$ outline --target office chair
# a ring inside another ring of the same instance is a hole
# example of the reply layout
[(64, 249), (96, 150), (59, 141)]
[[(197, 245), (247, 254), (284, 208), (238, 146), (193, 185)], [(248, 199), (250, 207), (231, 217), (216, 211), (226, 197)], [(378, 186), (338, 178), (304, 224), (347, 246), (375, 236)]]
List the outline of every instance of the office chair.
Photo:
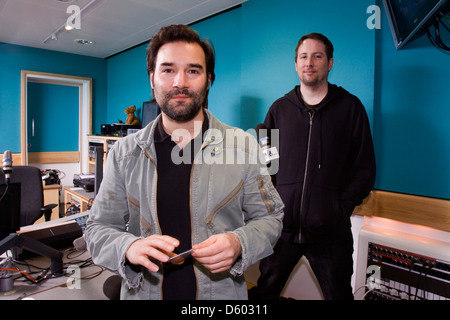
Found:
[[(52, 209), (58, 205), (56, 204), (51, 204), (44, 206), (44, 198), (41, 172), (39, 168), (31, 166), (14, 166), (11, 173), (10, 183), (21, 183), (21, 198), (20, 203), (21, 207), (20, 212), (21, 227), (34, 224), (36, 221), (44, 215), (45, 221), (49, 221), (51, 217)], [(0, 185), (5, 183), (5, 174), (0, 169)]]

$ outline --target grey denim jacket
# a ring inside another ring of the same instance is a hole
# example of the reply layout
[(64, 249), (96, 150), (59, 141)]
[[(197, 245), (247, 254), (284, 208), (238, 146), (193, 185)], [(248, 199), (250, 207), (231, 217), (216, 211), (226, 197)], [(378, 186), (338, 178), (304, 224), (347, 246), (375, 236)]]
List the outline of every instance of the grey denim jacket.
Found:
[[(190, 193), (190, 201), (192, 236), (192, 245), (200, 243), (215, 233), (233, 232), (239, 239), (242, 247), (242, 254), (230, 270), (217, 274), (213, 274), (194, 259), (194, 269), (197, 285), (197, 300), (222, 299), (247, 299), (247, 288), (243, 273), (250, 265), (273, 253), (273, 248), (281, 233), (284, 206), (267, 173), (267, 169), (257, 142), (253, 136), (239, 129), (226, 126), (205, 110), (211, 128), (205, 133), (201, 149), (195, 156), (191, 174)], [(161, 121), (160, 115), (156, 120), (135, 134), (126, 137), (118, 141), (108, 154), (102, 185), (91, 209), (85, 232), (87, 246), (94, 262), (118, 273), (123, 277), (121, 292), (121, 299), (163, 299), (161, 286), (163, 277), (163, 271), (151, 272), (144, 267), (132, 265), (124, 258), (128, 248), (135, 240), (155, 234), (161, 234), (157, 215), (156, 196), (157, 177), (155, 148), (153, 139), (157, 121)]]

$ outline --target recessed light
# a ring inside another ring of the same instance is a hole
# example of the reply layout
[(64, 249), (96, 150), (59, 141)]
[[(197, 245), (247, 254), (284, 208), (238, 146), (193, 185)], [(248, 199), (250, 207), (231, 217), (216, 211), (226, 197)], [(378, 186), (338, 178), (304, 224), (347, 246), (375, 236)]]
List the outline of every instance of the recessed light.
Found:
[(69, 3), (76, 1), (77, 0), (54, 0), (58, 2)]
[(91, 45), (95, 44), (95, 41), (84, 39), (77, 39), (73, 41), (77, 43), (79, 44), (86, 45)]

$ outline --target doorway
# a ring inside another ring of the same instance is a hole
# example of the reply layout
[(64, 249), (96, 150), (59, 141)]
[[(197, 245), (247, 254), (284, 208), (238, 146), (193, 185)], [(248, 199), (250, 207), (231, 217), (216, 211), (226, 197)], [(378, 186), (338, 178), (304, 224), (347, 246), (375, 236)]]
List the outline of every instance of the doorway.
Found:
[(28, 151), (28, 95), (27, 90), (29, 82), (45, 83), (50, 84), (54, 84), (66, 86), (75, 86), (79, 88), (79, 110), (78, 133), (79, 131), (78, 142), (78, 150), (66, 152), (55, 152), (45, 153), (47, 152), (38, 153), (38, 158), (30, 159), (34, 162), (43, 163), (52, 162), (56, 163), (79, 162), (80, 172), (87, 172), (88, 158), (88, 146), (87, 135), (91, 134), (92, 122), (92, 79), (80, 77), (30, 71), (22, 70), (21, 79), (21, 165), (27, 165), (30, 161)]

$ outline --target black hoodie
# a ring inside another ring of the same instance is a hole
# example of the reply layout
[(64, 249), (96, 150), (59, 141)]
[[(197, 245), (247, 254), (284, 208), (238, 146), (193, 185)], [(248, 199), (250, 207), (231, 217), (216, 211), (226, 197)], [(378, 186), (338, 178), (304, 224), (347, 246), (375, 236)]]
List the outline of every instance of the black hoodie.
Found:
[[(278, 172), (275, 178), (277, 190), (285, 204), (284, 228), (281, 238), (286, 241), (316, 243), (349, 234), (350, 226), (350, 217), (354, 209), (371, 191), (375, 178), (375, 159), (370, 126), (366, 112), (359, 99), (340, 87), (330, 84), (328, 94), (320, 104), (312, 109), (304, 103), (298, 86), (283, 97), (274, 102), (268, 112), (264, 122), (268, 129), (279, 129), (279, 143), (277, 147), (280, 155)], [(272, 143), (277, 140), (272, 138)]]

